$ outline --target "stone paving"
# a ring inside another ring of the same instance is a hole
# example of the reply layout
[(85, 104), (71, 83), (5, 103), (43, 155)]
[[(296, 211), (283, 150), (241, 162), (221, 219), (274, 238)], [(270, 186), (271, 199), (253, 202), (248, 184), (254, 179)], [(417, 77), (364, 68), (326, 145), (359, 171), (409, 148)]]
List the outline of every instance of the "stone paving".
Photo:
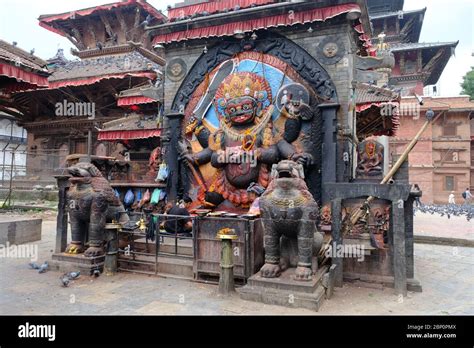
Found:
[[(474, 314), (474, 248), (469, 248), (419, 244), (415, 244), (415, 275), (423, 287), (423, 293), (410, 293), (401, 303), (390, 288), (371, 288), (366, 285), (350, 283), (345, 283), (343, 288), (336, 288), (333, 298), (324, 302), (319, 312), (268, 305), (241, 300), (237, 295), (227, 298), (220, 296), (215, 285), (129, 273), (122, 273), (109, 277), (103, 275), (97, 278), (91, 278), (87, 275), (82, 276), (67, 288), (61, 287), (59, 279), (60, 273), (51, 271), (41, 275), (27, 266), (29, 259), (0, 258), (0, 314), (35, 315), (189, 315), (298, 315), (385, 314)], [(43, 237), (39, 244), (39, 262), (50, 259), (54, 247), (55, 227), (54, 215), (50, 215), (43, 223)]]
[(415, 216), (414, 223), (415, 234), (418, 235), (438, 237), (444, 237), (474, 240), (474, 220), (468, 221), (465, 216), (451, 216), (449, 219), (445, 216), (441, 216), (437, 214), (433, 214), (417, 212)]

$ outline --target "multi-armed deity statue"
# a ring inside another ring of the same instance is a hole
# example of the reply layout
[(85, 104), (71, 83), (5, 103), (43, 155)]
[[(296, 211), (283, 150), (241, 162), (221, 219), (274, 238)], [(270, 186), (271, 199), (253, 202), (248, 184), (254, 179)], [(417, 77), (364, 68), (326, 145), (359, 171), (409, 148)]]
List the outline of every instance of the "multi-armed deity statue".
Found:
[[(258, 183), (268, 190), (261, 199), (262, 218), (265, 230), (265, 264), (260, 272), (263, 277), (278, 277), (286, 268), (296, 267), (295, 274), (296, 280), (310, 280), (316, 266), (313, 247), (318, 213), (318, 206), (305, 181), (304, 167), (312, 166), (316, 155), (311, 136), (318, 111), (316, 106), (311, 107), (311, 97), (306, 86), (293, 82), (278, 86), (275, 94), (266, 78), (253, 72), (236, 72), (230, 74), (217, 86), (213, 102), (214, 112), (219, 122), (214, 132), (206, 127), (207, 121), (194, 115), (189, 117), (184, 133), (195, 136), (194, 145), (190, 139), (180, 144), (181, 153), (197, 182), (197, 200), (210, 207), (218, 207), (223, 203), (236, 209), (245, 209), (251, 202), (247, 189), (251, 183)], [(323, 236), (316, 234), (319, 245)], [(273, 165), (271, 175), (269, 168)], [(200, 146), (196, 146), (196, 139)]]

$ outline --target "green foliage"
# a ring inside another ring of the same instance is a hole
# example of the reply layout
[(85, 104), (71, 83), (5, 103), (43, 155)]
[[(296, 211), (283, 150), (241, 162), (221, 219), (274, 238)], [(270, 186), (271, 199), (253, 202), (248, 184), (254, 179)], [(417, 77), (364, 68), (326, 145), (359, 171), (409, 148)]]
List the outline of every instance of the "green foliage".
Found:
[(463, 78), (463, 82), (461, 84), (462, 90), (461, 94), (468, 95), (470, 96), (470, 100), (474, 100), (474, 67), (471, 67), (471, 70), (468, 72), (466, 74)]

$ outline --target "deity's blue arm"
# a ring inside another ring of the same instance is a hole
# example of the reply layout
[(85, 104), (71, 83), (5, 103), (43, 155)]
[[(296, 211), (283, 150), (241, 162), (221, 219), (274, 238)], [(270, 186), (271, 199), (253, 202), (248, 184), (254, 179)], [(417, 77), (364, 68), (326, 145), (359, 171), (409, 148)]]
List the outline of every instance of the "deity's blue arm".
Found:
[(278, 151), (281, 158), (284, 159), (290, 159), (295, 155), (296, 151), (295, 147), (284, 139), (281, 139), (277, 144)]
[(194, 154), (193, 155), (193, 161), (195, 165), (199, 166), (210, 162), (211, 161), (211, 157), (213, 153), (213, 152), (210, 148), (206, 148), (201, 151)]
[(267, 148), (261, 148), (258, 150), (257, 161), (263, 163), (268, 164), (272, 164), (278, 162), (279, 158), (279, 151), (277, 146), (276, 145), (272, 145)]
[(222, 168), (226, 166), (228, 161), (227, 161), (223, 150), (219, 151), (212, 152), (210, 157), (211, 165), (216, 168)]

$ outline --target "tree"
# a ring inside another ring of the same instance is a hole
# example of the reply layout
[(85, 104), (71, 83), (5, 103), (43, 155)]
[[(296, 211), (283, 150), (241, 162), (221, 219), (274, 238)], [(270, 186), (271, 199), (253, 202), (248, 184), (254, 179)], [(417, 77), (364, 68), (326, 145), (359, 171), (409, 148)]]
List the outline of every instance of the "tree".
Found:
[(471, 70), (464, 75), (463, 80), (461, 84), (462, 90), (461, 94), (468, 95), (470, 96), (470, 100), (474, 100), (474, 67), (471, 67)]

